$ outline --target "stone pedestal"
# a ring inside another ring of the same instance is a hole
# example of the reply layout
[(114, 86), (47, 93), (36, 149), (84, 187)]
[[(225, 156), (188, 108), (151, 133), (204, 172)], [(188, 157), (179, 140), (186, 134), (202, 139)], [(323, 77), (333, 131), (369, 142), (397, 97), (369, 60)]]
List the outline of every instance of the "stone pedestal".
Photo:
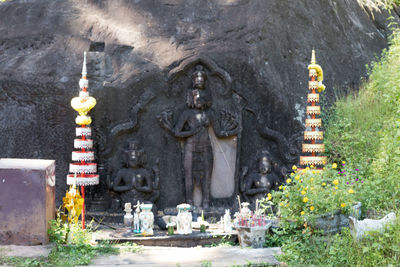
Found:
[(239, 243), (241, 247), (243, 247), (262, 248), (265, 242), (265, 235), (270, 226), (270, 223), (265, 226), (261, 227), (237, 227)]
[(48, 221), (55, 218), (55, 160), (49, 160), (11, 159), (0, 159), (0, 244), (8, 244), (27, 245), (44, 244), (48, 242), (48, 237), (47, 233), (48, 227)]

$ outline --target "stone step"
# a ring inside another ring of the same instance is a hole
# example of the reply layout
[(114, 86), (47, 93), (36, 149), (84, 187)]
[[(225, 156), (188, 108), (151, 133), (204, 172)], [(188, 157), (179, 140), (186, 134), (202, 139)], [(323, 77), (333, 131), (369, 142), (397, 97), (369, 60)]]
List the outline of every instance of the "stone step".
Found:
[(95, 267), (108, 266), (153, 266), (174, 267), (179, 266), (183, 267), (190, 266), (253, 266), (274, 265), (278, 265), (281, 263), (274, 257), (281, 254), (281, 249), (277, 247), (273, 248), (264, 248), (258, 249), (234, 247), (213, 247), (209, 248), (199, 247), (190, 248), (164, 247), (145, 247), (143, 250), (137, 253), (124, 252), (118, 255), (104, 256), (96, 257), (89, 266)]

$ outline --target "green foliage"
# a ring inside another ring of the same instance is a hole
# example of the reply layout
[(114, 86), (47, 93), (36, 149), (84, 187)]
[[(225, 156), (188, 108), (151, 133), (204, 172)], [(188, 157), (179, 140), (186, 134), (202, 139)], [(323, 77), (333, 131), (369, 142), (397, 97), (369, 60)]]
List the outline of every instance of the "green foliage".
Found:
[(373, 10), (379, 10), (380, 8), (384, 8), (390, 10), (394, 8), (394, 6), (398, 5), (400, 4), (400, 0), (357, 0), (359, 4), (369, 8)]
[[(325, 168), (323, 172), (308, 168), (299, 172), (295, 170), (287, 180), (285, 186), (280, 186), (280, 190), (272, 193), (271, 199), (279, 208), (278, 212), (278, 216), (283, 220), (295, 221), (300, 226), (306, 221), (312, 221), (316, 216), (341, 210), (344, 214), (349, 213), (351, 206), (355, 203), (354, 194), (357, 186), (360, 186), (350, 171), (343, 170), (338, 171), (336, 162), (332, 167)], [(341, 166), (345, 167), (344, 162)]]
[(2, 256), (1, 258), (0, 256), (0, 265), (8, 265), (18, 267), (45, 267), (50, 266), (46, 258), (42, 257), (37, 258), (33, 258), (13, 257), (6, 257)]
[(282, 249), (284, 253), (278, 259), (287, 263), (291, 266), (397, 266), (400, 261), (400, 217), (398, 217), (396, 223), (388, 227), (384, 233), (371, 233), (360, 242), (354, 241), (348, 229), (343, 229), (342, 233), (330, 236), (309, 235), (300, 231), (292, 232), (290, 236), (281, 241)]
[(384, 211), (397, 209), (400, 203), (400, 184), (397, 179), (400, 172), (400, 52), (400, 30), (395, 30), (390, 40), (390, 49), (383, 52), (381, 60), (371, 63), (369, 67), (370, 77), (369, 81), (355, 94), (350, 95), (337, 101), (326, 125), (325, 143), (332, 160), (347, 160), (353, 168), (358, 168), (362, 171), (365, 181), (363, 188), (357, 192), (357, 197), (367, 209), (375, 209)]
[(109, 243), (104, 243), (96, 245), (91, 243), (93, 230), (91, 224), (87, 224), (87, 229), (82, 229), (80, 224), (74, 224), (76, 223), (69, 224), (62, 221), (60, 214), (58, 214), (57, 219), (50, 221), (49, 237), (51, 242), (54, 242), (56, 246), (51, 251), (47, 260), (47, 264), (50, 266), (65, 266), (88, 265), (94, 256), (106, 254), (115, 254), (119, 252), (118, 248), (114, 247)]
[(398, 266), (400, 259), (400, 218), (399, 214), (400, 196), (400, 184), (398, 178), (400, 170), (400, 30), (394, 29), (390, 42), (390, 48), (384, 51), (380, 60), (376, 60), (368, 66), (370, 75), (369, 79), (358, 92), (339, 99), (335, 104), (332, 110), (324, 115), (328, 120), (326, 126), (325, 142), (330, 160), (338, 162), (344, 160), (348, 163), (344, 166), (339, 166), (338, 179), (340, 184), (353, 183), (354, 192), (353, 199), (360, 201), (367, 210), (375, 210), (382, 214), (391, 211), (396, 211), (398, 216), (395, 224), (388, 227), (384, 233), (372, 233), (359, 242), (354, 241), (348, 229), (343, 229), (342, 233), (329, 236), (324, 236), (300, 227), (284, 225), (279, 229), (273, 229), (273, 235), (267, 235), (267, 246), (282, 246), (283, 254), (278, 258), (292, 266)]
[(61, 217), (60, 213), (57, 214), (57, 219), (49, 221), (50, 227), (48, 231), (50, 241), (55, 243), (58, 245), (67, 244), (80, 246), (83, 245), (89, 245), (92, 238), (92, 234), (93, 230), (90, 223), (86, 225), (86, 229), (82, 229), (80, 224), (71, 223), (71, 224), (64, 222)]

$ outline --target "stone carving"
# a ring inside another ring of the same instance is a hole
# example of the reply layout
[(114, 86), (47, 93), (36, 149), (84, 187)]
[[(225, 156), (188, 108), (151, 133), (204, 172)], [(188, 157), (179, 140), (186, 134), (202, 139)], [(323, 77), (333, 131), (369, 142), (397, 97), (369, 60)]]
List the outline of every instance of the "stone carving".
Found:
[(218, 113), (211, 109), (212, 99), (211, 91), (206, 86), (207, 76), (202, 65), (198, 65), (192, 75), (192, 79), (193, 87), (187, 91), (186, 100), (187, 108), (179, 114), (178, 119), (174, 120), (172, 111), (164, 111), (157, 117), (162, 127), (170, 132), (176, 137), (184, 140), (183, 163), (185, 174), (185, 182), (186, 200), (190, 205), (197, 204), (193, 202), (194, 196), (194, 187), (200, 187), (202, 207), (208, 210), (210, 199), (211, 175), (212, 175), (214, 158), (212, 145), (209, 131), (213, 131), (217, 137), (225, 137), (237, 135), (240, 129), (238, 118), (233, 114), (227, 110), (222, 110)]
[(248, 173), (248, 167), (246, 166), (242, 168), (241, 180), (240, 189), (244, 197), (247, 202), (255, 203), (256, 199), (260, 199), (264, 197), (268, 192), (270, 192), (275, 183), (278, 181), (278, 177), (272, 171), (273, 166), (270, 153), (264, 149), (257, 157), (256, 162), (256, 168), (252, 172)]
[(117, 173), (108, 177), (109, 181), (108, 183), (111, 190), (115, 192), (120, 193), (120, 197), (123, 203), (135, 203), (138, 201), (147, 201), (153, 203), (156, 201), (159, 195), (159, 174), (158, 159), (156, 164), (152, 169), (152, 173), (145, 168), (146, 158), (144, 149), (139, 147), (138, 141), (131, 139), (127, 142), (126, 148), (123, 151), (122, 155), (124, 164), (125, 166), (117, 171)]
[(383, 232), (384, 228), (386, 225), (394, 223), (396, 219), (396, 215), (393, 211), (381, 219), (379, 220), (368, 219), (360, 220), (360, 221), (355, 218), (351, 216), (349, 218), (349, 222), (351, 233), (354, 238), (358, 240), (361, 240), (365, 235), (368, 231), (376, 231)]

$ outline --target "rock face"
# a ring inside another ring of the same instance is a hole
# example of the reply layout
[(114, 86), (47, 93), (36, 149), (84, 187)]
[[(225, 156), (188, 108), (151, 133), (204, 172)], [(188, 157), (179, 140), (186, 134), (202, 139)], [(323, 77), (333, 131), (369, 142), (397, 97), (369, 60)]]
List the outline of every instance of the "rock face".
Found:
[[(228, 98), (236, 100), (241, 109), (242, 127), (238, 148), (237, 173), (241, 166), (255, 166), (256, 156), (262, 149), (268, 150), (273, 157), (275, 174), (279, 176), (298, 159), (299, 151), (296, 145), (302, 132), (307, 89), (307, 70), (312, 48), (316, 48), (317, 62), (324, 68), (327, 100), (333, 100), (333, 88), (356, 87), (366, 73), (365, 64), (369, 62), (387, 46), (387, 31), (382, 13), (372, 16), (370, 11), (360, 7), (357, 1), (336, 0), (318, 1), (278, 0), (274, 1), (240, 0), (190, 1), (178, 0), (85, 0), (56, 1), (52, 0), (15, 0), (0, 3), (0, 131), (1, 157), (43, 158), (56, 160), (57, 184), (57, 199), (59, 203), (66, 189), (65, 177), (73, 146), (75, 113), (70, 106), (70, 98), (77, 95), (83, 52), (88, 51), (89, 93), (96, 98), (98, 104), (91, 113), (102, 184), (90, 190), (89, 197), (105, 201), (100, 210), (109, 209), (108, 203), (119, 196), (107, 189), (107, 175), (110, 171), (109, 159), (114, 159), (112, 166), (117, 166), (119, 147), (130, 137), (136, 138), (146, 150), (148, 166), (153, 166), (159, 158), (160, 178), (160, 196), (156, 205), (161, 208), (184, 202), (184, 176), (180, 143), (160, 127), (156, 117), (164, 109), (185, 107), (185, 90), (191, 86), (190, 75), (195, 63), (206, 63), (208, 74), (212, 75), (211, 70), (217, 68), (224, 72), (225, 78), (214, 81), (216, 91), (229, 87)], [(180, 81), (171, 84), (171, 72), (187, 60), (189, 67), (179, 73)], [(224, 96), (219, 95), (217, 103), (223, 103)]]

